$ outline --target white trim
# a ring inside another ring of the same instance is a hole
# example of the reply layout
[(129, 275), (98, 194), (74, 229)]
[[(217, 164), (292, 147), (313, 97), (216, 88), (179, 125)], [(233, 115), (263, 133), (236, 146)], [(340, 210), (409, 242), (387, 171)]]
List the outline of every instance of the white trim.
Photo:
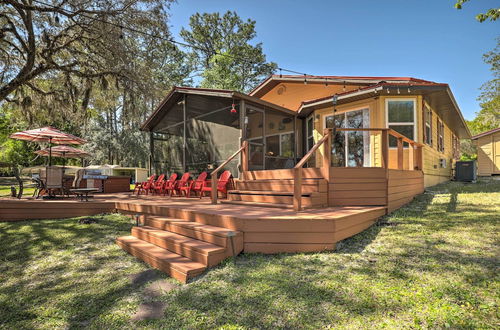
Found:
[[(385, 122), (386, 128), (389, 128), (388, 111), (388, 102), (391, 101), (413, 101), (413, 109), (414, 115), (413, 122), (392, 122), (389, 124), (396, 126), (402, 126), (413, 125), (413, 129), (414, 133), (413, 140), (418, 142), (417, 135), (417, 98), (386, 98), (385, 101)], [(388, 147), (391, 149), (396, 149), (396, 147)]]

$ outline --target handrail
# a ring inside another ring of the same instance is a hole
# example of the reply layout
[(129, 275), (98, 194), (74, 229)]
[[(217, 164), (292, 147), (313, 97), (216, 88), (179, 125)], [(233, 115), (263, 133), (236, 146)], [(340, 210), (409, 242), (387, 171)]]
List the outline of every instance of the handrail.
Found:
[(323, 177), (329, 176), (328, 172), (330, 164), (330, 157), (331, 151), (329, 146), (331, 145), (330, 142), (332, 134), (332, 129), (325, 129), (323, 136), (296, 165), (293, 170), (294, 170), (294, 185), (293, 206), (295, 211), (302, 211), (302, 168), (305, 164), (308, 161), (321, 145), (324, 145), (323, 165), (322, 168), (327, 173), (323, 172)]
[[(423, 144), (417, 142), (390, 128), (334, 128), (338, 132), (354, 131), (373, 132), (371, 131), (381, 132), (381, 148), (382, 168), (389, 169), (389, 135), (393, 136), (398, 140), (397, 153), (397, 161), (398, 169), (403, 169), (403, 142), (410, 144), (408, 160), (409, 162), (408, 168), (412, 170), (415, 168), (421, 170), (423, 166), (422, 161), (422, 150)], [(302, 195), (302, 168), (306, 163), (319, 148), (322, 144), (324, 146), (322, 170), (322, 175), (329, 182), (330, 170), (331, 145), (333, 136), (333, 129), (328, 128), (324, 130), (323, 137), (319, 140), (297, 164), (294, 168), (294, 185), (293, 206), (295, 211), (303, 210), (301, 201)]]
[(225, 161), (214, 170), (210, 173), (211, 177), (211, 198), (212, 204), (217, 204), (218, 195), (217, 184), (217, 175), (219, 171), (223, 168), (240, 153), (243, 152), (242, 166), (242, 170), (246, 172), (248, 165), (248, 141), (245, 140), (239, 149)]

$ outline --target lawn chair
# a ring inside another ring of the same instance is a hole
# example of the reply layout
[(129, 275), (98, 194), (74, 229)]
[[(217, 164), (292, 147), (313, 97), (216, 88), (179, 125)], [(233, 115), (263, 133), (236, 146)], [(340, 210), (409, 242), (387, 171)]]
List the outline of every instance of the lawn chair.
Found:
[(189, 197), (191, 196), (191, 192), (195, 192), (194, 193), (196, 197), (198, 191), (201, 195), (201, 190), (205, 182), (208, 175), (208, 173), (207, 172), (203, 172), (196, 178), (198, 179), (190, 181), (186, 186), (182, 186), (178, 188), (181, 194), (184, 193), (185, 197)]
[(181, 179), (176, 182), (172, 191), (173, 194), (174, 192), (179, 196), (181, 196), (181, 188), (189, 186), (190, 182), (190, 176), (191, 176), (189, 172), (187, 172), (182, 175)]
[(156, 181), (155, 181), (151, 184), (150, 191), (151, 191), (153, 195), (160, 191), (165, 181), (165, 174), (161, 174)]
[(157, 192), (162, 195), (166, 195), (168, 191), (170, 197), (175, 186), (175, 182), (177, 178), (177, 174), (175, 173), (173, 173), (168, 180), (166, 180)]
[[(217, 189), (217, 193), (221, 192), (227, 196), (228, 185), (233, 182), (232, 181), (232, 175), (230, 171), (226, 170), (221, 175), (218, 180), (216, 189)], [(209, 192), (209, 196), (214, 187), (208, 186), (206, 184), (206, 180), (205, 183), (202, 188), (200, 194), (200, 200), (202, 197), (204, 192)]]
[(135, 193), (138, 195), (139, 195), (141, 191), (146, 185), (150, 185), (154, 180), (155, 179), (155, 175), (151, 175), (148, 179), (147, 181), (141, 182), (136, 182), (135, 185), (133, 193)]

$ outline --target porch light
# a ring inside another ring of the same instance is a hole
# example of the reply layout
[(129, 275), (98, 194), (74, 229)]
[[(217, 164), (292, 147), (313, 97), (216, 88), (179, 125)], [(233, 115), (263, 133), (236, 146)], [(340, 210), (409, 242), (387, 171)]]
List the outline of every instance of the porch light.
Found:
[(336, 93), (332, 98), (333, 105), (337, 105), (338, 97), (338, 96)]

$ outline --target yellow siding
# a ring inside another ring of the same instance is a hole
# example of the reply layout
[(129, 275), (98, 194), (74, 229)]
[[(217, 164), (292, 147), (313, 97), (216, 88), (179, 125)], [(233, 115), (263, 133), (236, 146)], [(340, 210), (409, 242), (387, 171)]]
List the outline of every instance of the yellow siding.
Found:
[[(444, 152), (437, 151), (438, 139), (438, 119), (439, 117), (435, 111), (431, 108), (433, 114), (432, 117), (432, 130), (433, 142), (432, 146), (427, 145), (423, 140), (423, 128), (422, 124), (423, 110), (421, 105), (418, 110), (419, 126), (419, 136), (421, 136), (421, 143), (425, 144), (423, 151), (423, 160), (424, 182), (425, 187), (431, 186), (451, 179), (452, 175), (452, 168), (454, 164), (452, 145), (452, 131), (444, 122)], [(446, 168), (441, 168), (439, 163), (441, 159), (446, 159)]]
[(483, 176), (488, 176), (494, 174), (500, 174), (500, 132), (499, 132), (478, 138), (476, 142), (478, 158), (477, 160), (478, 166), (478, 175)]
[[(285, 82), (287, 83), (282, 83), (276, 86), (260, 98), (264, 100), (293, 110), (298, 109), (303, 101), (306, 101), (329, 96), (343, 92), (343, 86), (337, 85), (331, 85), (325, 86), (325, 84), (311, 83), (306, 84), (299, 82)], [(356, 89), (361, 86), (354, 86), (346, 86), (346, 91), (350, 91)]]

